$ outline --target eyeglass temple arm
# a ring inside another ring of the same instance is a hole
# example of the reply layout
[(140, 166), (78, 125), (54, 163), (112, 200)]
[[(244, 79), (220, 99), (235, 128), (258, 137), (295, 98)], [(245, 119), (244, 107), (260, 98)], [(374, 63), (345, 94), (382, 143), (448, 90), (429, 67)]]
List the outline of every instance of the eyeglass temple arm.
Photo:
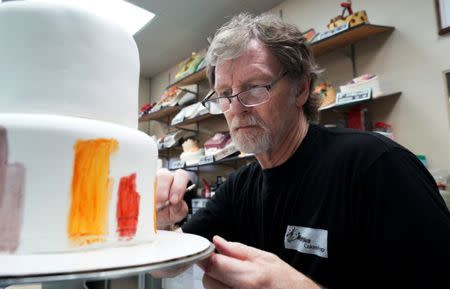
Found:
[(202, 102), (201, 100), (202, 105), (206, 105), (205, 104), (209, 99), (215, 92), (213, 89), (212, 91), (207, 94), (203, 99)]

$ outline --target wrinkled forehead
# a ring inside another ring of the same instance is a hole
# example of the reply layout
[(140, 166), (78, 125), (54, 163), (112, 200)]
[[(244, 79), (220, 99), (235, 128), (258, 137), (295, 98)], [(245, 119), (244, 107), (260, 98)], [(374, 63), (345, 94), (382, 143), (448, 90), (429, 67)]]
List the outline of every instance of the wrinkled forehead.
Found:
[(279, 74), (281, 70), (281, 65), (277, 58), (273, 54), (271, 50), (262, 43), (256, 40), (252, 40), (248, 44), (245, 49), (241, 51), (240, 55), (232, 59), (221, 59), (217, 64), (215, 68), (215, 89), (219, 88), (223, 86), (230, 86), (235, 83), (244, 82), (257, 78), (262, 78), (262, 80), (269, 79), (269, 80)]

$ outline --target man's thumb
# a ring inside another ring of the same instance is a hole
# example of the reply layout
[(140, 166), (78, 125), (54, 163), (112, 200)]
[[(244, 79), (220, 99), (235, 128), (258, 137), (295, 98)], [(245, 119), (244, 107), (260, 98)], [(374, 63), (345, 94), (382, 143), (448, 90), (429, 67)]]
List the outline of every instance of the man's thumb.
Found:
[(250, 259), (253, 255), (257, 254), (259, 250), (255, 248), (236, 242), (229, 242), (219, 236), (214, 236), (213, 242), (217, 250), (220, 254), (224, 255), (241, 260), (245, 260)]

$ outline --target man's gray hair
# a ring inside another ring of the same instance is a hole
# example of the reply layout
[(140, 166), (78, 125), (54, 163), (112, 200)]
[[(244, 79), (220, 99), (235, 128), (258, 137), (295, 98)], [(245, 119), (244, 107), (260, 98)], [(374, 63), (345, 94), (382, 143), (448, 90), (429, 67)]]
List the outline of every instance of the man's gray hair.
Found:
[(211, 86), (214, 87), (215, 81), (215, 66), (224, 60), (236, 59), (244, 51), (251, 40), (255, 39), (266, 45), (280, 62), (283, 68), (291, 79), (299, 79), (303, 81), (310, 81), (308, 98), (303, 108), (306, 118), (311, 121), (317, 119), (319, 106), (321, 101), (320, 96), (313, 94), (315, 80), (316, 80), (320, 71), (314, 60), (312, 53), (309, 48), (305, 43), (305, 39), (299, 29), (294, 25), (285, 22), (275, 15), (269, 14), (263, 14), (259, 16), (254, 16), (244, 13), (232, 17), (230, 21), (224, 24), (216, 33), (211, 43), (206, 55), (206, 66), (207, 76)]

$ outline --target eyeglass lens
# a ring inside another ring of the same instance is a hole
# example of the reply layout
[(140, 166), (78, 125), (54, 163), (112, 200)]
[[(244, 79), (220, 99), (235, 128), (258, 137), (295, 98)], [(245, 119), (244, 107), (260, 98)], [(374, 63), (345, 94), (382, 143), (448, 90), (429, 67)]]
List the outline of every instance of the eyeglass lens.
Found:
[[(249, 90), (245, 91), (241, 93), (236, 96), (242, 105), (249, 107), (258, 105), (264, 102), (269, 99), (269, 93), (266, 87), (256, 87)], [(227, 112), (230, 108), (231, 103), (232, 99), (223, 97), (224, 98), (217, 98), (213, 100), (208, 101), (206, 104), (211, 113), (213, 113), (219, 109), (222, 112)]]

